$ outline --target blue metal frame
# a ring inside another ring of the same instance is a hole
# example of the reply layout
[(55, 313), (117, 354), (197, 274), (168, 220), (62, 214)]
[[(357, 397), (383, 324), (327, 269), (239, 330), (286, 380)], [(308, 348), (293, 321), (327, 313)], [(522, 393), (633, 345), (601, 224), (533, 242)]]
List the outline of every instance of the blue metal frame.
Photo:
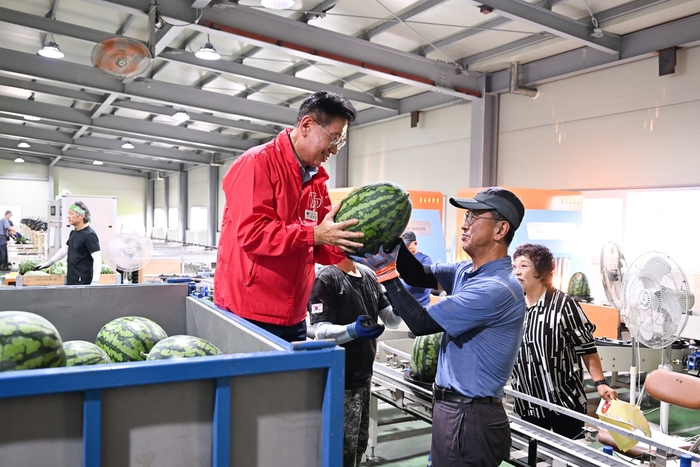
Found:
[(231, 377), (270, 373), (322, 369), (325, 373), (325, 386), (322, 407), (322, 434), (321, 467), (342, 467), (344, 383), (344, 350), (332, 341), (311, 341), (291, 344), (276, 337), (245, 321), (226, 312), (230, 316), (256, 332), (277, 343), (286, 350), (224, 355), (193, 359), (122, 363), (114, 365), (101, 365), (85, 367), (56, 368), (0, 373), (0, 399), (80, 391), (84, 393), (83, 414), (83, 467), (99, 467), (101, 463), (101, 416), (102, 390), (111, 388), (208, 379), (215, 380), (213, 427), (212, 467), (226, 467), (230, 466), (231, 412)]

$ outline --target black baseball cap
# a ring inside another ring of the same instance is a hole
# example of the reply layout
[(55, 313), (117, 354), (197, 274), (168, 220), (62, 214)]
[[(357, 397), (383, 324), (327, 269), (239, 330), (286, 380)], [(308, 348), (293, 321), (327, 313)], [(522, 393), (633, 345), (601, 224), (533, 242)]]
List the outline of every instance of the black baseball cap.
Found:
[(408, 245), (413, 242), (417, 240), (416, 236), (414, 232), (410, 230), (406, 230), (401, 236), (405, 244)]
[(501, 214), (511, 225), (514, 230), (517, 230), (520, 225), (523, 218), (525, 209), (522, 203), (516, 195), (510, 191), (503, 188), (495, 187), (489, 187), (479, 192), (472, 198), (450, 198), (450, 204), (459, 208), (471, 210), (495, 210)]

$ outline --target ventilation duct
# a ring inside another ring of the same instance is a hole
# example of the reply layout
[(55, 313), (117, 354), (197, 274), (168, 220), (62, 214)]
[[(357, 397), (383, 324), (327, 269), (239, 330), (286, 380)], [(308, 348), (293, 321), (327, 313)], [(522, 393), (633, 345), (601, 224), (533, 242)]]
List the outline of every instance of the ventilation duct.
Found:
[(509, 93), (527, 96), (532, 98), (536, 97), (538, 93), (538, 89), (534, 88), (526, 87), (519, 85), (519, 62), (515, 61), (510, 63), (510, 84)]

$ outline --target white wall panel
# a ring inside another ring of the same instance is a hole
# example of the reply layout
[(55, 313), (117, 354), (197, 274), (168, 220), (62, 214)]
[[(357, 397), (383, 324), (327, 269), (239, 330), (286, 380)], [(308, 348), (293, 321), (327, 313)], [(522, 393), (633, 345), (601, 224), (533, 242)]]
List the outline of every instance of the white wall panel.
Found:
[(165, 197), (164, 199), (165, 191), (165, 187), (164, 180), (154, 180), (154, 208), (164, 208), (165, 204)]
[(119, 229), (123, 228), (125, 232), (135, 231), (140, 232), (145, 232), (146, 187), (147, 182), (146, 178), (59, 167), (54, 167), (54, 175), (58, 194), (67, 189), (74, 195), (117, 196), (117, 218)]
[(208, 179), (209, 167), (205, 166), (192, 169), (188, 171), (188, 208), (194, 206), (208, 206)]
[(700, 184), (700, 132), (696, 130), (700, 116), (700, 47), (678, 51), (676, 74), (658, 77), (658, 61), (655, 57), (576, 77), (538, 86), (541, 94), (535, 99), (505, 94), (501, 98), (499, 140), (498, 183), (504, 185), (541, 188), (594, 189), (625, 187), (649, 187), (695, 185)]
[(410, 117), (408, 116), (375, 125), (354, 129), (350, 133), (350, 144), (348, 184), (352, 186), (359, 186), (378, 181), (389, 181), (397, 183), (407, 189), (437, 191), (450, 195), (454, 194), (457, 190), (468, 186), (471, 113), (471, 105), (464, 104), (422, 113), (417, 128), (410, 128)]

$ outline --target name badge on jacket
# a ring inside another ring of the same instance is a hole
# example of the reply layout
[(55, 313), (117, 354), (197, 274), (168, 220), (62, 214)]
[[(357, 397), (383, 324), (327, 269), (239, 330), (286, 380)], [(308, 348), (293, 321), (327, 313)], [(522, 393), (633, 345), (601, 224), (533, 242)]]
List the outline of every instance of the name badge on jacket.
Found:
[(309, 210), (305, 210), (305, 219), (308, 220), (312, 221), (317, 222), (318, 218), (318, 213), (315, 211)]

